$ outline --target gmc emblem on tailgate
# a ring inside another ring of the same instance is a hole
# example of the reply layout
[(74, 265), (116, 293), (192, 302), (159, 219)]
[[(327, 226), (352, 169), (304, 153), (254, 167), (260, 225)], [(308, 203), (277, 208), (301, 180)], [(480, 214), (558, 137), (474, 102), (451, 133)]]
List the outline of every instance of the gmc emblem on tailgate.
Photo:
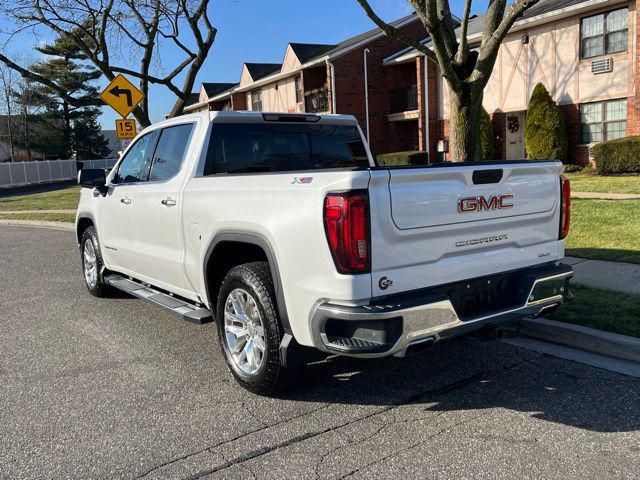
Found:
[(514, 207), (512, 200), (514, 196), (513, 194), (502, 194), (498, 195), (493, 195), (489, 197), (482, 196), (464, 197), (459, 199), (458, 204), (458, 209), (459, 213), (463, 213), (485, 211), (512, 208)]

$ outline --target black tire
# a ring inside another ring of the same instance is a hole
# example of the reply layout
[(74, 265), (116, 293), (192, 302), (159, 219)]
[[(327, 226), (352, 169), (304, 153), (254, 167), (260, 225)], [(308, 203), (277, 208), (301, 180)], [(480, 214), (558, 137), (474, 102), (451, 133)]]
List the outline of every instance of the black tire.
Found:
[[(81, 260), (86, 287), (91, 295), (102, 298), (108, 295), (110, 288), (104, 281), (103, 274), (103, 269), (104, 265), (101, 253), (100, 246), (95, 227), (91, 226), (84, 230), (81, 240), (80, 246)], [(88, 280), (86, 272), (87, 259), (85, 250), (89, 250), (89, 243), (92, 245), (95, 258), (95, 283)]]
[[(277, 311), (274, 287), (268, 262), (253, 262), (234, 267), (227, 273), (223, 280), (218, 294), (216, 310), (216, 321), (220, 346), (229, 369), (236, 380), (241, 386), (250, 391), (262, 395), (270, 395), (284, 388), (287, 382), (286, 369), (281, 365), (279, 349), (283, 334)], [(226, 338), (225, 321), (225, 307), (233, 291), (245, 291), (250, 294), (255, 305), (260, 315), (260, 322), (264, 330), (264, 351), (261, 356), (261, 364), (255, 373), (248, 373), (243, 371), (230, 352), (229, 342)]]

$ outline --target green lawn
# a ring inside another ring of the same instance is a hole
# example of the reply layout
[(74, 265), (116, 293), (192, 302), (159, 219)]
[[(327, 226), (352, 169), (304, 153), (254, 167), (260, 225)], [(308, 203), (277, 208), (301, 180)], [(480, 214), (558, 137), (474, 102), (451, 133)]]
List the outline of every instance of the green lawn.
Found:
[(568, 304), (551, 314), (548, 318), (559, 321), (586, 326), (605, 331), (636, 337), (640, 337), (640, 296), (588, 287), (572, 283), (571, 290), (576, 297)]
[(598, 200), (572, 199), (572, 205), (570, 233), (566, 241), (567, 255), (595, 259), (636, 263), (640, 263), (640, 200)]
[(36, 210), (59, 209), (76, 209), (78, 204), (79, 198), (80, 186), (74, 185), (69, 187), (58, 190), (46, 192), (23, 195), (0, 197), (0, 211), (5, 210)]
[(13, 213), (9, 214), (0, 212), (0, 220), (30, 220), (43, 221), (64, 222), (68, 222), (72, 223), (75, 222), (75, 214), (65, 213), (47, 213), (39, 212), (35, 210), (23, 213)]
[(614, 176), (604, 176), (580, 173), (565, 174), (570, 179), (572, 191), (579, 192), (615, 193), (640, 194), (640, 175)]

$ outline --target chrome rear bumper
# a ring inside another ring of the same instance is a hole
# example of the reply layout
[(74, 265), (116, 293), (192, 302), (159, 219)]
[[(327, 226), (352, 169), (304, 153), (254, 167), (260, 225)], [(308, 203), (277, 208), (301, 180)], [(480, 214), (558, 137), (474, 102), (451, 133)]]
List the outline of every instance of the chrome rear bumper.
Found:
[(414, 294), (388, 298), (362, 306), (344, 306), (328, 302), (318, 303), (312, 314), (312, 327), (315, 346), (326, 352), (362, 357), (404, 356), (410, 347), (426, 342), (435, 342), (445, 338), (461, 335), (480, 328), (527, 316), (535, 316), (562, 305), (569, 297), (568, 281), (573, 275), (573, 267), (563, 264), (553, 265), (514, 272), (519, 293), (514, 297), (514, 306), (498, 311), (487, 312), (468, 318), (461, 318), (450, 296), (442, 295), (443, 287), (423, 290)]

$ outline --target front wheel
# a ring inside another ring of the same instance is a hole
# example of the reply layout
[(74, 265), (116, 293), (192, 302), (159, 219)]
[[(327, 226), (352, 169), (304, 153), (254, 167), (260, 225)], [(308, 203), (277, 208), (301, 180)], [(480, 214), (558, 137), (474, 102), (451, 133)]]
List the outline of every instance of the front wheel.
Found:
[(274, 289), (268, 262), (253, 262), (234, 267), (226, 275), (222, 282), (217, 301), (216, 315), (219, 340), (226, 362), (235, 379), (247, 390), (260, 394), (270, 394), (282, 388), (285, 382), (285, 372), (280, 362), (279, 348), (282, 337), (282, 331), (277, 313)]
[(107, 293), (110, 287), (104, 282), (103, 275), (103, 262), (97, 235), (96, 229), (92, 226), (86, 229), (83, 233), (80, 246), (83, 271), (86, 286), (89, 292), (94, 296), (99, 297), (104, 297)]

